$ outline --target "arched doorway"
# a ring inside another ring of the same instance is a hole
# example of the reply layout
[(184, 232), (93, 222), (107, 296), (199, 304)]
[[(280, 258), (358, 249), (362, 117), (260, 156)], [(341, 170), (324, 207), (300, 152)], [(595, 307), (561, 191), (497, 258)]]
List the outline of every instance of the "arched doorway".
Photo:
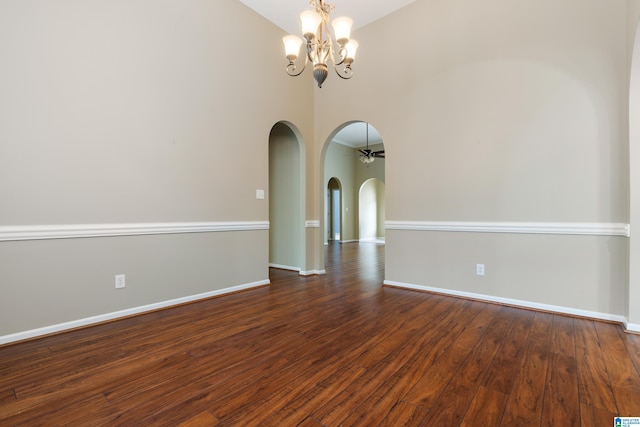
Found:
[(304, 200), (303, 167), (303, 148), (298, 137), (290, 125), (280, 122), (273, 125), (269, 137), (269, 266), (296, 271), (303, 271), (305, 266), (304, 257), (305, 242), (303, 229), (304, 225), (304, 213), (302, 200)]
[[(332, 229), (330, 213), (336, 204), (331, 202), (329, 181), (334, 178), (339, 184), (341, 194), (339, 243), (360, 242), (360, 191), (363, 184), (370, 179), (375, 179), (376, 193), (375, 231), (370, 241), (384, 242), (384, 198), (385, 164), (386, 155), (381, 136), (372, 124), (362, 121), (353, 121), (344, 124), (336, 129), (326, 141), (322, 151), (322, 168), (324, 172), (322, 182), (322, 202), (324, 206), (324, 228), (323, 232), (325, 245), (330, 239), (335, 241), (336, 233)], [(374, 153), (373, 158), (363, 159), (363, 153)]]

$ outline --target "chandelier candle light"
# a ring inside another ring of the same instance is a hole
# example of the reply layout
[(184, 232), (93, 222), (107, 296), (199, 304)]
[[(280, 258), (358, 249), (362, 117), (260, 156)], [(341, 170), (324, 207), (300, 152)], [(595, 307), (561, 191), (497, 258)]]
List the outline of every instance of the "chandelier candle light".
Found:
[[(311, 0), (310, 5), (315, 9), (302, 12), (300, 17), (303, 36), (306, 43), (306, 54), (304, 63), (299, 72), (295, 62), (298, 57), (303, 40), (299, 36), (289, 35), (284, 37), (285, 53), (289, 63), (285, 69), (290, 76), (298, 76), (304, 71), (308, 62), (313, 63), (313, 76), (320, 89), (328, 74), (327, 62), (331, 61), (336, 72), (342, 79), (349, 79), (353, 76), (352, 65), (358, 45), (355, 40), (350, 39), (350, 33), (353, 22), (351, 18), (345, 17), (339, 17), (331, 21), (337, 45), (335, 48), (328, 24), (330, 11), (335, 7), (320, 0)], [(340, 65), (344, 65), (344, 69), (338, 70)]]

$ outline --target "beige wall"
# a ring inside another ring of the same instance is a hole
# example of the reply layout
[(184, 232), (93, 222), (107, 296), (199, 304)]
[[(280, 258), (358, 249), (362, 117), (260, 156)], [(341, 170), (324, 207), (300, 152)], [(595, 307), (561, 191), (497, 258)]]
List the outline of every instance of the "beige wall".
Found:
[[(252, 231), (116, 237), (4, 242), (0, 243), (0, 255), (3, 278), (2, 283), (3, 297), (0, 301), (0, 335), (8, 335), (127, 310), (214, 291), (267, 280), (267, 264), (268, 230)], [(126, 274), (126, 289), (114, 290), (114, 274)]]
[[(628, 0), (628, 59), (630, 75), (629, 104), (629, 127), (630, 131), (629, 140), (630, 194), (630, 221), (632, 230), (637, 230), (640, 223), (640, 189), (637, 184), (640, 180), (640, 125), (638, 119), (640, 112), (640, 35), (637, 30), (640, 17), (640, 0)], [(635, 325), (637, 330), (640, 330), (640, 242), (634, 233), (630, 239), (629, 270), (629, 304), (627, 313), (630, 323)]]
[(299, 270), (303, 269), (303, 257), (304, 251), (301, 239), (303, 231), (304, 218), (302, 210), (303, 198), (301, 192), (302, 181), (301, 159), (299, 143), (295, 134), (286, 124), (279, 123), (274, 126), (270, 134), (269, 159), (269, 263), (274, 266), (288, 269)]
[[(310, 73), (294, 79), (285, 75), (280, 40), (283, 32), (235, 0), (91, 2), (19, 0), (0, 2), (0, 176), (0, 227), (52, 224), (99, 224), (212, 221), (268, 221), (268, 202), (255, 199), (255, 189), (268, 189), (268, 134), (275, 123), (282, 121), (294, 124), (305, 161), (305, 218), (322, 226), (306, 228), (305, 270), (323, 270), (324, 172), (322, 160), (333, 135), (347, 122), (361, 120), (373, 123), (385, 140), (386, 219), (393, 221), (456, 221), (562, 223), (627, 223), (637, 217), (637, 199), (629, 200), (629, 175), (637, 175), (638, 163), (628, 145), (628, 87), (633, 18), (639, 9), (636, 1), (583, 0), (489, 1), (421, 0), (356, 32), (360, 45), (353, 79), (345, 81), (332, 75), (321, 90), (313, 87)], [(268, 279), (268, 234), (267, 230), (208, 233), (1, 242), (0, 336)], [(628, 257), (637, 258), (626, 237), (439, 232), (412, 230), (387, 230), (386, 278), (390, 281), (628, 317), (638, 325), (637, 283), (627, 286)], [(127, 273), (127, 289), (113, 290), (113, 276)], [(475, 276), (475, 263), (486, 263), (486, 277)]]
[[(437, 232), (387, 230), (386, 247), (386, 279), (399, 284), (417, 285), (520, 303), (565, 308), (585, 313), (622, 315), (626, 305), (625, 284), (626, 271), (620, 265), (627, 252), (625, 238), (616, 237), (586, 236), (555, 236), (528, 234)], [(478, 263), (485, 265), (485, 276), (476, 276), (476, 267)]]
[[(0, 70), (0, 227), (71, 224), (167, 223), (268, 221), (268, 200), (256, 200), (256, 189), (268, 190), (268, 140), (271, 127), (279, 121), (295, 122), (304, 144), (313, 143), (313, 118), (312, 89), (307, 80), (287, 77), (279, 39), (285, 33), (236, 0), (126, 1), (8, 0), (0, 3), (0, 49), (3, 65)], [(268, 280), (268, 230), (202, 233), (15, 242), (0, 242), (0, 336), (184, 297)], [(114, 274), (127, 274), (127, 288), (114, 291)], [(255, 43), (256, 39), (272, 39), (275, 43)]]
[[(456, 1), (419, 1), (356, 32), (360, 45), (354, 79), (345, 82), (335, 79), (316, 92), (316, 104), (322, 106), (323, 115), (316, 115), (316, 133), (327, 139), (335, 127), (357, 117), (372, 122), (383, 136), (386, 152), (386, 217), (393, 221), (455, 221), (561, 223), (628, 223), (627, 110), (627, 3), (601, 0), (527, 1), (490, 0), (480, 3)], [(387, 230), (386, 280), (528, 301), (623, 316), (626, 304), (627, 239), (623, 237), (593, 236), (544, 236), (537, 239), (522, 233), (507, 235), (463, 233)], [(509, 257), (489, 256), (486, 264), (487, 274), (480, 282), (475, 275), (475, 264), (488, 257), (482, 255), (508, 253)], [(567, 251), (575, 258), (566, 260)]]
[[(450, 2), (419, 1), (359, 31), (356, 36), (364, 42), (354, 79), (347, 81), (332, 80), (332, 84), (316, 91), (317, 102), (326, 102), (323, 116), (316, 116), (320, 134), (327, 135), (339, 124), (354, 117), (366, 117), (385, 137), (389, 218), (400, 219), (519, 221), (626, 221), (626, 171), (618, 166), (626, 163), (625, 101), (626, 97), (625, 5), (601, 0), (555, 2), (551, 0), (515, 3), (501, 0), (472, 4), (458, 0)], [(379, 58), (411, 58), (405, 61), (379, 61)], [(345, 102), (331, 102), (338, 98)]]

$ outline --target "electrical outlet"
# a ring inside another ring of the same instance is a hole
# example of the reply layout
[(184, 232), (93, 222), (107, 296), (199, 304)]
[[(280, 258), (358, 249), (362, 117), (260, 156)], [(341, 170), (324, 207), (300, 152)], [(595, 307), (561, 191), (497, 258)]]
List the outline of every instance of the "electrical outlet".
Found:
[(485, 274), (485, 265), (483, 264), (477, 264), (476, 267), (476, 275), (479, 276), (484, 276)]
[(125, 274), (115, 275), (115, 288), (118, 289), (125, 288), (126, 284), (125, 279)]

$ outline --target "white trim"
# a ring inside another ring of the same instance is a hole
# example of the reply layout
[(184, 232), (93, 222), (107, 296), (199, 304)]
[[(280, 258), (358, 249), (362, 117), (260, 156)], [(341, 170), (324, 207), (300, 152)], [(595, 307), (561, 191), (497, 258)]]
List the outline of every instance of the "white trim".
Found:
[(630, 238), (630, 225), (623, 223), (566, 223), (544, 222), (461, 222), (439, 221), (385, 221), (385, 228), (389, 230), (443, 231), (454, 232), (474, 232), (497, 233), (544, 234), (579, 235), (622, 236)]
[(85, 224), (0, 226), (0, 241), (34, 240), (76, 238), (145, 235), (194, 233), (253, 230), (269, 230), (269, 221), (246, 221), (244, 222), (191, 222), (169, 223), (133, 223), (111, 224)]
[(359, 240), (359, 242), (364, 243), (368, 243), (385, 244), (385, 237), (375, 237), (371, 238), (364, 238)]
[(321, 275), (327, 274), (325, 270), (310, 270), (308, 271), (300, 271), (299, 275), (300, 274), (302, 276)]
[(272, 268), (287, 270), (299, 272), (301, 270), (299, 267), (295, 267), (277, 264), (269, 263), (269, 267)]
[(627, 324), (625, 326), (627, 331), (636, 333), (640, 333), (640, 324), (625, 323)]
[(58, 324), (30, 330), (3, 336), (0, 336), (0, 345), (23, 340), (91, 325), (160, 309), (221, 295), (271, 284), (268, 279), (259, 281), (189, 296), (127, 309)]
[(302, 271), (301, 268), (282, 265), (269, 263), (269, 267), (287, 270), (292, 271), (299, 272), (299, 275), (304, 276), (319, 275), (326, 274), (326, 270), (318, 270)]
[(624, 324), (628, 330), (634, 330), (630, 328), (636, 325), (628, 325), (626, 318), (623, 316), (578, 309), (519, 300), (466, 292), (420, 285), (384, 280), (385, 285), (401, 288), (431, 292), (489, 302), (504, 304), (512, 306), (535, 309), (582, 317), (616, 322)]
[(305, 223), (305, 227), (308, 228), (319, 228), (320, 226), (320, 221), (318, 220), (306, 220)]

